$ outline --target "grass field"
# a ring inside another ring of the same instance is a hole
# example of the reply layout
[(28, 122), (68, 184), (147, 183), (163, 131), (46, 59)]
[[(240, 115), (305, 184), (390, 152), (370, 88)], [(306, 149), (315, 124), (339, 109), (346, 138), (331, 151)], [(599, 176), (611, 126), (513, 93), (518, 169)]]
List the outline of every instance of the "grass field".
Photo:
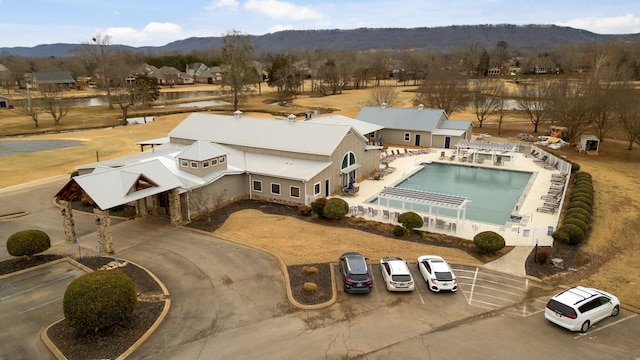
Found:
[[(640, 308), (640, 294), (637, 290), (640, 281), (640, 206), (640, 148), (630, 151), (622, 133), (615, 131), (601, 143), (599, 156), (590, 156), (578, 153), (568, 148), (560, 150), (560, 154), (580, 164), (583, 170), (592, 174), (596, 191), (594, 224), (589, 238), (581, 247), (589, 256), (590, 260), (588, 265), (575, 271), (566, 281), (571, 284), (579, 282), (584, 285), (603, 288), (619, 296), (624, 304)], [(189, 114), (158, 114), (154, 122), (132, 126), (113, 126), (81, 131), (62, 132), (45, 124), (51, 121), (43, 117), (41, 130), (57, 131), (50, 133), (13, 138), (11, 140), (52, 139), (80, 140), (83, 146), (22, 155), (0, 157), (0, 188), (61, 174), (70, 174), (76, 166), (96, 161), (96, 154), (103, 160), (134, 153), (140, 151), (137, 141), (163, 137)], [(303, 113), (312, 108), (333, 109), (332, 113), (354, 117), (369, 98), (370, 89), (344, 91), (341, 95), (322, 97), (302, 95), (289, 103), (289, 107), (278, 107), (267, 103), (278, 98), (276, 93), (263, 86), (262, 95), (251, 96), (248, 102), (240, 106), (247, 116), (273, 117), (294, 113)], [(104, 108), (74, 108), (68, 118), (63, 119), (63, 127), (69, 130), (81, 127), (115, 125), (120, 114), (118, 107), (114, 111)], [(517, 142), (518, 132), (532, 132), (533, 127), (519, 112), (510, 112), (505, 119), (501, 134), (497, 134), (497, 124), (486, 121), (483, 128), (475, 127), (474, 133), (485, 133), (493, 136), (494, 140)], [(0, 135), (4, 135), (35, 130), (30, 119), (14, 110), (0, 110)], [(412, 107), (412, 87), (399, 87), (400, 92), (395, 107)], [(451, 114), (452, 119), (474, 120), (475, 116), (468, 110)], [(131, 110), (131, 118), (142, 111), (150, 111), (143, 109)], [(272, 220), (266, 220), (265, 226), (273, 226)], [(318, 241), (325, 235), (320, 231)], [(234, 232), (226, 226), (225, 231)], [(382, 243), (374, 246), (386, 246)]]

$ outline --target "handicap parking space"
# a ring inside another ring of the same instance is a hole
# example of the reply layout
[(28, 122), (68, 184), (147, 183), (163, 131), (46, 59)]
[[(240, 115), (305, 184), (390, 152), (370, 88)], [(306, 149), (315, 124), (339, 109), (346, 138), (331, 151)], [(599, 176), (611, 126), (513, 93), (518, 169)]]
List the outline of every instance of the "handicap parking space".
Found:
[[(14, 275), (0, 278), (0, 323), (11, 324), (11, 331), (7, 331), (0, 335), (0, 344), (2, 344), (2, 354), (8, 358), (37, 358), (44, 359), (52, 357), (49, 351), (40, 341), (40, 332), (47, 326), (64, 317), (62, 304), (65, 291), (72, 280), (86, 273), (68, 261), (63, 261), (40, 268), (35, 271), (29, 271)], [(23, 339), (36, 339), (27, 344)]]

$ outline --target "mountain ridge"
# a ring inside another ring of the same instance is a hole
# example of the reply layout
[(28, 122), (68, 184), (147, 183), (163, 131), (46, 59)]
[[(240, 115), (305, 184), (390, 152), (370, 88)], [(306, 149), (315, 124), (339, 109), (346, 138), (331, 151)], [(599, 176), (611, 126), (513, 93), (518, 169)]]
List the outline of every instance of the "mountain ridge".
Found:
[[(335, 51), (345, 49), (363, 50), (378, 49), (400, 50), (405, 49), (420, 49), (432, 51), (447, 51), (477, 43), (491, 49), (500, 41), (506, 42), (510, 47), (522, 49), (530, 48), (553, 47), (566, 43), (601, 42), (607, 40), (640, 41), (640, 34), (608, 35), (598, 34), (584, 30), (554, 25), (512, 25), (508, 24), (488, 25), (455, 25), (443, 27), (395, 28), (362, 28), (347, 30), (337, 29), (315, 30), (287, 30), (261, 35), (249, 35), (255, 49), (279, 52), (291, 50), (309, 50), (322, 49)], [(171, 42), (161, 46), (149, 46), (135, 47), (124, 45), (114, 45), (131, 51), (161, 54), (174, 53), (189, 53), (197, 49), (219, 48), (222, 44), (223, 37), (192, 37)], [(0, 47), (0, 55), (5, 53), (27, 57), (63, 57), (72, 56), (72, 50), (80, 44), (57, 43), (55, 44), (43, 44), (32, 47)]]

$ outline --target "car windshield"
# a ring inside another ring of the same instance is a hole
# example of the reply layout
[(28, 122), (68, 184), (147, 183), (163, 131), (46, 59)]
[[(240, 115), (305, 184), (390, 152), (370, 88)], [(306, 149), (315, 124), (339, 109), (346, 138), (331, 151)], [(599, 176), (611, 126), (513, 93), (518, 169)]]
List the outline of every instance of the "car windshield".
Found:
[(568, 316), (576, 316), (576, 311), (572, 308), (571, 307), (557, 301), (553, 299), (552, 299), (548, 302), (547, 306), (551, 309), (563, 315)]
[(407, 282), (411, 281), (411, 276), (409, 275), (392, 275), (392, 280), (396, 282)]
[(438, 281), (449, 281), (453, 280), (453, 274), (450, 272), (435, 272), (435, 276)]
[(358, 281), (365, 281), (369, 278), (367, 274), (352, 274), (349, 276), (351, 280)]

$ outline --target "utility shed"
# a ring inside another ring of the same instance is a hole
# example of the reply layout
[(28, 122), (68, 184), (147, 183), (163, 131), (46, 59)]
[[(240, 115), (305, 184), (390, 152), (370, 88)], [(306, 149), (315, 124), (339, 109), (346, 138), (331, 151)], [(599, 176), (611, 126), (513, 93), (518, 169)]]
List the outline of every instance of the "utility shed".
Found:
[(600, 140), (594, 135), (582, 135), (580, 141), (580, 152), (590, 155), (598, 155), (599, 145)]

